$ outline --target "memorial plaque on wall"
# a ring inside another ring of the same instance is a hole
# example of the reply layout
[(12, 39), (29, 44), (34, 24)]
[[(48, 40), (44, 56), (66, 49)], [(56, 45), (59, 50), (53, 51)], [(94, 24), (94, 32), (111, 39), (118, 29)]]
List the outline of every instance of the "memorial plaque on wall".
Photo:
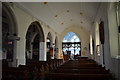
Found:
[(101, 44), (104, 44), (105, 37), (104, 32), (104, 22), (102, 20), (101, 23), (99, 25), (99, 32)]

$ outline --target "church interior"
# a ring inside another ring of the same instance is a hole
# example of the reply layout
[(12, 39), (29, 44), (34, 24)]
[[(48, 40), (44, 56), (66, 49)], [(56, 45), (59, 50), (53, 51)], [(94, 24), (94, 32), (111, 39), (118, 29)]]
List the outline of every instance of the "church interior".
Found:
[(0, 2), (0, 60), (0, 80), (120, 80), (120, 2)]

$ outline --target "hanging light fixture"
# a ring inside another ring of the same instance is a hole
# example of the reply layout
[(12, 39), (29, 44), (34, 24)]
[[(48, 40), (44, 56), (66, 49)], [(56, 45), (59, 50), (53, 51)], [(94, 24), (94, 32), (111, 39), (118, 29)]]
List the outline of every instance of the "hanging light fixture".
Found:
[(82, 8), (82, 3), (80, 1), (80, 15), (82, 16), (83, 15)]
[(47, 3), (49, 2), (44, 2), (45, 5), (49, 4)]
[(81, 11), (80, 13), (81, 17), (83, 14)]

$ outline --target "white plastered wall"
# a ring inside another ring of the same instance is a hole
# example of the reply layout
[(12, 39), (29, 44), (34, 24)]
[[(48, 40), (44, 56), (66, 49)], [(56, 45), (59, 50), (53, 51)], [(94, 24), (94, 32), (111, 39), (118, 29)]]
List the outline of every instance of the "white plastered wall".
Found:
[[(99, 21), (96, 20), (93, 24), (93, 25), (90, 32), (91, 35), (93, 40), (94, 40), (94, 45), (93, 56), (92, 54), (93, 59), (97, 61), (97, 62), (102, 64), (100, 57), (101, 59), (101, 56), (99, 56), (102, 55), (101, 50), (100, 51), (99, 50), (100, 55), (99, 55), (95, 52), (97, 52), (97, 50), (96, 46), (99, 45), (100, 45), (99, 36)], [(99, 48), (101, 49), (101, 47)]]
[[(89, 40), (90, 35), (89, 37), (89, 32), (87, 31), (82, 27), (76, 25), (72, 25), (74, 26), (70, 26), (69, 28), (65, 28), (67, 29), (63, 31), (60, 37), (60, 43), (59, 41), (60, 46), (59, 44), (60, 50), (59, 52), (62, 52), (62, 43), (64, 36), (68, 34), (69, 32), (73, 32), (80, 38), (81, 44), (81, 56), (86, 56), (90, 57), (89, 50), (89, 44), (90, 38)], [(84, 49), (86, 46), (87, 50)]]
[(109, 27), (110, 41), (110, 47), (111, 57), (115, 58), (118, 54), (118, 28), (116, 18), (116, 4), (115, 3), (111, 3), (109, 7), (108, 15), (109, 23)]
[[(107, 11), (107, 7), (108, 3), (101, 3), (99, 8), (98, 11), (96, 18), (94, 22), (96, 24), (97, 22), (98, 27), (101, 21), (105, 22), (104, 23), (104, 30), (105, 36), (104, 49), (105, 62), (106, 68), (107, 70), (110, 66), (110, 54), (109, 50), (110, 52), (109, 47), (109, 36), (108, 23)], [(101, 48), (100, 51), (100, 57), (97, 56), (96, 58), (96, 47), (97, 43), (95, 43), (95, 47), (94, 50), (95, 58), (97, 59), (95, 59), (98, 63), (103, 64), (103, 59), (102, 61), (103, 57), (103, 52)], [(94, 35), (93, 33), (94, 39), (96, 39), (96, 30), (95, 32), (96, 28), (96, 26), (95, 24), (94, 27), (94, 32), (93, 30)], [(100, 41), (100, 48), (102, 44), (101, 43)]]
[(108, 21), (109, 27), (109, 32), (110, 36), (109, 34), (110, 42), (110, 53), (111, 57), (110, 55), (111, 59), (111, 63), (110, 68), (112, 72), (116, 79), (117, 77), (117, 80), (120, 80), (119, 75), (120, 77), (120, 72), (118, 66), (118, 65), (120, 61), (120, 59), (118, 57), (119, 52), (118, 51), (118, 28), (117, 24), (116, 11), (116, 3), (109, 3), (108, 10), (108, 17), (109, 23)]
[[(101, 51), (100, 55), (101, 54), (99, 59), (96, 57), (94, 57), (98, 59), (95, 59), (96, 61), (105, 66), (106, 69), (110, 69), (113, 74), (117, 79), (118, 77), (118, 61), (120, 61), (115, 58), (117, 56), (118, 52), (118, 29), (117, 27), (115, 17), (116, 19), (115, 12), (115, 7), (114, 9), (112, 8), (111, 8), (110, 4), (114, 4), (112, 3), (101, 3), (100, 7), (97, 14), (96, 18), (94, 22), (96, 23), (96, 22), (100, 23), (100, 21), (103, 21), (104, 23), (104, 31), (105, 35), (104, 50), (104, 58), (105, 56), (104, 60), (105, 64), (103, 64), (103, 55), (102, 51), (103, 52), (101, 48), (100, 51), (101, 49), (100, 53)], [(95, 30), (95, 24), (93, 29), (92, 27), (91, 33), (93, 36), (95, 40), (95, 33), (96, 35)], [(96, 54), (96, 47), (94, 49), (94, 54)], [(94, 45), (96, 46), (96, 44)], [(100, 44), (101, 46), (101, 43)]]

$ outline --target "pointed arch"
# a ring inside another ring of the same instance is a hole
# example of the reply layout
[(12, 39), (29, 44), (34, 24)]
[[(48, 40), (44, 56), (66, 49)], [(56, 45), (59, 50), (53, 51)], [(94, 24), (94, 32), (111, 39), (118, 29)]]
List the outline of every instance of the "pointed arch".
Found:
[(16, 66), (16, 50), (17, 40), (18, 36), (17, 38), (18, 33), (17, 26), (17, 22), (14, 14), (12, 10), (9, 6), (9, 5), (6, 4), (8, 3), (3, 3), (2, 6), (2, 46), (3, 44), (2, 49), (3, 53), (4, 51), (3, 58), (4, 59), (5, 59), (9, 62), (11, 66)]
[(40, 38), (40, 42), (45, 42), (45, 39), (43, 30), (39, 22), (37, 21), (33, 21), (35, 22), (32, 22), (28, 28), (26, 35), (26, 39), (27, 37), (27, 33), (28, 35), (30, 31), (31, 32), (32, 29), (33, 33), (36, 29), (38, 33)]
[[(13, 35), (15, 33), (17, 36), (18, 32), (17, 21), (13, 12), (11, 8), (5, 3), (3, 3), (2, 6), (2, 17), (3, 15), (2, 20), (4, 22), (8, 21), (7, 22), (9, 21), (9, 23), (11, 26), (10, 25), (11, 29), (10, 27), (11, 30), (10, 31)], [(5, 18), (7, 19), (9, 20), (5, 20)]]
[[(80, 42), (80, 38), (73, 32), (70, 32), (65, 35), (67, 36), (64, 36), (63, 43), (64, 41), (67, 42), (65, 41), (70, 42)], [(78, 39), (76, 41), (72, 40), (74, 39)]]
[(28, 29), (26, 33), (26, 61), (29, 62), (29, 59), (38, 60), (39, 60), (39, 56), (40, 58), (39, 54), (40, 56), (39, 48), (43, 46), (40, 46), (40, 42), (45, 42), (45, 40), (43, 30), (41, 26), (38, 21), (33, 21), (35, 22), (32, 22), (28, 28)]
[(47, 35), (47, 40), (51, 40), (49, 41), (50, 43), (50, 47), (52, 47), (52, 45), (53, 39), (51, 34), (50, 31)]
[(79, 37), (73, 32), (69, 32), (66, 36), (65, 35), (62, 43), (62, 46), (64, 58), (65, 60), (72, 59), (77, 59), (79, 55), (80, 57), (81, 55), (81, 43)]
[(53, 40), (52, 36), (50, 32), (48, 32), (47, 37), (47, 41), (46, 45), (47, 51), (47, 60), (51, 59), (53, 56)]

